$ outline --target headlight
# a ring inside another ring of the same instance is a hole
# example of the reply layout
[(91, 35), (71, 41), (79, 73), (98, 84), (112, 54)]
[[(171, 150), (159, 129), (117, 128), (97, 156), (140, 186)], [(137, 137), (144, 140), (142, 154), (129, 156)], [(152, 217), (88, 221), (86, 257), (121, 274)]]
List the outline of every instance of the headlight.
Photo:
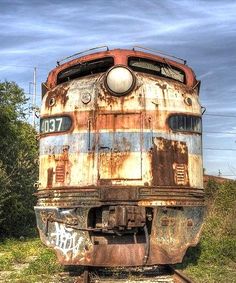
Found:
[(126, 94), (132, 90), (134, 86), (135, 82), (135, 78), (133, 74), (127, 67), (123, 66), (116, 66), (109, 70), (106, 76), (106, 80), (105, 83), (108, 90), (109, 91), (113, 94), (117, 96), (121, 96)]

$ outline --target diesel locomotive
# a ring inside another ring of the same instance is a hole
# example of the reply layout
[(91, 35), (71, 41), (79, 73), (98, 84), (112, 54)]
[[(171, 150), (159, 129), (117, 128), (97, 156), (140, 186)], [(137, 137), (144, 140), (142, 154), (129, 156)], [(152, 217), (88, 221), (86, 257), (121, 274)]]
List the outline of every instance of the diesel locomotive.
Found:
[(181, 59), (135, 46), (132, 50), (122, 49), (91, 51), (85, 54), (81, 53), (68, 57), (50, 72), (46, 81), (43, 85), (43, 96), (40, 114), (40, 169), (35, 210), (40, 237), (43, 243), (54, 249), (61, 264), (70, 265), (109, 267), (128, 266), (140, 266), (162, 264), (172, 264), (181, 262), (188, 247), (196, 245), (199, 241), (205, 209), (203, 185), (201, 111), (199, 96), (200, 84), (191, 68)]

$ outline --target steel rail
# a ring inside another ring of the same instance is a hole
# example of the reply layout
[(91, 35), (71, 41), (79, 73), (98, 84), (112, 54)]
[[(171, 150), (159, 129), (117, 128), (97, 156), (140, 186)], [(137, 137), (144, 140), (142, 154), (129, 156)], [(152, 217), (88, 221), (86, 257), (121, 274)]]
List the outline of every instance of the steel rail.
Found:
[(188, 277), (181, 271), (176, 269), (169, 265), (168, 268), (172, 271), (173, 275), (173, 277), (174, 283), (196, 283), (193, 280)]
[[(139, 283), (143, 282), (150, 283), (196, 283), (192, 279), (188, 278), (182, 271), (176, 269), (169, 265), (167, 265), (151, 270), (145, 271), (129, 271), (130, 269), (124, 269), (112, 271), (107, 269), (103, 271), (101, 270), (95, 271), (95, 269), (85, 269), (84, 273), (77, 277), (74, 283), (110, 283), (114, 282), (121, 283)], [(119, 276), (116, 275), (119, 274)]]

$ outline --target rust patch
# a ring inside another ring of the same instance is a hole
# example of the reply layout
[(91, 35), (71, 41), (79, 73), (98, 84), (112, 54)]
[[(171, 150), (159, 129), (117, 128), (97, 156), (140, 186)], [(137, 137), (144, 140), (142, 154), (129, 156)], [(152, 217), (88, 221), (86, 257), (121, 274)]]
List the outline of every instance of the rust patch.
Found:
[[(48, 92), (47, 95), (45, 104), (46, 108), (50, 108), (57, 104), (58, 103), (64, 106), (68, 100), (67, 91), (68, 93), (69, 88), (68, 83), (61, 85), (58, 86), (54, 89)], [(52, 100), (55, 100), (55, 103), (52, 103)]]
[[(105, 244), (93, 245), (91, 249), (83, 253), (83, 258), (78, 258), (65, 260), (61, 255), (60, 251), (56, 250), (57, 255), (60, 262), (65, 265), (76, 265), (99, 266), (108, 267), (131, 266), (143, 266), (143, 260), (145, 253), (145, 244), (141, 243), (133, 244), (126, 244), (121, 245), (115, 244)], [(181, 262), (184, 254), (186, 250), (186, 247), (182, 247), (175, 254), (169, 253), (163, 248), (155, 244), (150, 243), (150, 252), (148, 260), (146, 265), (161, 264), (172, 264), (176, 263)]]
[(192, 219), (188, 219), (187, 221), (187, 225), (188, 227), (192, 227), (193, 225), (194, 224)]
[(191, 94), (189, 95), (197, 94), (196, 89), (195, 91), (192, 87), (186, 86), (188, 85), (183, 84), (173, 81), (171, 83), (176, 91), (177, 91), (183, 94), (184, 95), (189, 94), (187, 95)]
[[(112, 107), (112, 106), (120, 104), (121, 110), (121, 112), (123, 112), (124, 104), (130, 102), (132, 102), (135, 98), (135, 91), (133, 90), (126, 94), (118, 97), (109, 92), (106, 88), (102, 82), (100, 85), (100, 89), (98, 92), (98, 100), (101, 102), (105, 102), (106, 106), (105, 107), (107, 110), (109, 105), (111, 109)], [(137, 87), (140, 88), (140, 86)]]
[[(128, 179), (136, 179), (140, 178), (141, 170), (141, 154), (137, 158), (133, 156), (132, 149), (132, 136), (126, 136), (125, 131), (132, 129), (134, 125), (140, 125), (141, 130), (141, 113), (128, 113), (126, 114), (118, 113), (99, 114), (96, 123), (96, 129), (110, 129), (109, 135), (106, 139), (102, 140), (98, 133), (99, 167), (99, 174), (100, 184), (105, 184), (109, 185), (111, 183), (103, 180), (107, 180), (111, 179), (115, 180)], [(130, 167), (134, 164), (140, 167), (133, 173), (133, 175), (129, 173)], [(120, 134), (121, 131), (124, 130), (124, 133)]]
[(109, 92), (105, 87), (103, 83), (101, 83), (100, 88), (101, 86), (101, 91), (99, 91), (98, 96), (99, 100), (106, 102), (109, 105), (114, 104), (118, 104), (120, 102), (120, 98), (115, 96), (110, 93)]
[(117, 178), (120, 178), (120, 171), (122, 168), (126, 160), (129, 159), (130, 155), (130, 154), (127, 150), (126, 152), (114, 153), (111, 156), (112, 162), (111, 175)]
[(118, 113), (107, 114), (105, 113), (98, 116), (97, 124), (97, 128), (100, 129), (104, 129), (116, 131), (117, 129), (122, 130), (140, 129), (141, 127), (141, 116), (138, 112), (138, 114), (131, 113), (133, 114), (127, 113), (121, 114), (123, 113), (118, 112)]
[(162, 90), (163, 98), (164, 105), (167, 106), (168, 101), (167, 100), (169, 99), (166, 98), (167, 84), (164, 83), (162, 84), (158, 82), (156, 82), (156, 85)]
[[(90, 186), (86, 187), (74, 187), (64, 186), (60, 188), (53, 186), (51, 190), (45, 189), (34, 194), (38, 197), (38, 204), (45, 206), (55, 206), (59, 205), (65, 207), (81, 206), (81, 204), (93, 202), (99, 204), (106, 202), (116, 202), (120, 201), (125, 202), (133, 202), (140, 206), (204, 206), (204, 194), (202, 190), (182, 186), (174, 187), (145, 187), (135, 188), (131, 186), (111, 186), (111, 180), (100, 180), (101, 187), (94, 187)], [(60, 198), (60, 200), (55, 200), (56, 196)], [(168, 189), (168, 196), (166, 193)]]
[[(112, 182), (108, 179), (123, 179), (122, 176), (123, 175), (121, 171), (122, 169), (125, 165), (125, 161), (129, 159), (130, 155), (130, 152), (111, 152), (109, 153), (100, 153), (99, 157), (100, 169), (100, 175), (101, 179), (100, 180), (100, 184), (107, 184), (108, 186)], [(102, 177), (101, 175), (102, 172)]]
[(164, 97), (165, 91), (167, 89), (167, 85), (165, 84), (161, 84), (157, 82), (156, 81), (156, 85), (160, 87), (162, 91)]
[(174, 217), (168, 217), (166, 216), (160, 219), (161, 225), (162, 226), (174, 226), (176, 221)]
[(48, 168), (47, 171), (47, 187), (50, 188), (52, 187), (53, 181), (53, 177), (54, 171), (53, 173), (53, 168)]
[[(115, 177), (115, 176), (119, 178), (119, 173), (123, 166), (126, 160), (129, 159), (130, 155), (131, 142), (129, 141), (124, 137), (119, 141), (119, 144), (117, 143), (114, 144), (114, 152), (112, 152), (111, 156), (112, 162), (111, 160), (112, 166), (111, 171), (111, 175)], [(120, 151), (124, 151), (123, 152), (119, 152)], [(117, 152), (115, 151), (119, 151)]]
[[(179, 167), (172, 166), (175, 164), (181, 164), (182, 167), (186, 168), (187, 173), (188, 163), (188, 150), (185, 142), (169, 140), (162, 138), (153, 138), (153, 147), (151, 152), (152, 164), (152, 179), (153, 177), (152, 184), (153, 186), (158, 185), (168, 186), (173, 185), (177, 185), (177, 174), (175, 169)], [(184, 173), (184, 182), (179, 182), (178, 186), (179, 185), (188, 185), (189, 183), (188, 177), (186, 172)]]
[(128, 201), (126, 200), (132, 201), (136, 201), (138, 198), (138, 193), (136, 188), (116, 188), (112, 189), (108, 188), (101, 188), (101, 200), (104, 201)]

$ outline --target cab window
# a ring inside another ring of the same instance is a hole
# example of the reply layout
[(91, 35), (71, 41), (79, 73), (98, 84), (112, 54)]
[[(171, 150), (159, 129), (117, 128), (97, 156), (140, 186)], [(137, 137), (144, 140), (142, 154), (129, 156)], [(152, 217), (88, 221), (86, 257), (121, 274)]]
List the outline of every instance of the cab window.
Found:
[(167, 64), (156, 61), (143, 58), (136, 57), (133, 57), (129, 58), (128, 63), (129, 66), (133, 71), (145, 73), (153, 75), (158, 76), (169, 78), (180, 82), (185, 83), (185, 73), (181, 70), (178, 69), (174, 67), (169, 64)]
[(114, 65), (114, 59), (111, 57), (104, 57), (106, 58), (102, 58), (86, 62), (83, 62), (76, 65), (70, 67), (60, 72), (57, 77), (57, 84), (59, 84), (81, 77), (94, 74), (99, 73), (105, 72)]
[(201, 117), (200, 119), (200, 117), (185, 115), (174, 115), (169, 118), (169, 125), (171, 129), (175, 131), (190, 132), (201, 133), (202, 129)]

